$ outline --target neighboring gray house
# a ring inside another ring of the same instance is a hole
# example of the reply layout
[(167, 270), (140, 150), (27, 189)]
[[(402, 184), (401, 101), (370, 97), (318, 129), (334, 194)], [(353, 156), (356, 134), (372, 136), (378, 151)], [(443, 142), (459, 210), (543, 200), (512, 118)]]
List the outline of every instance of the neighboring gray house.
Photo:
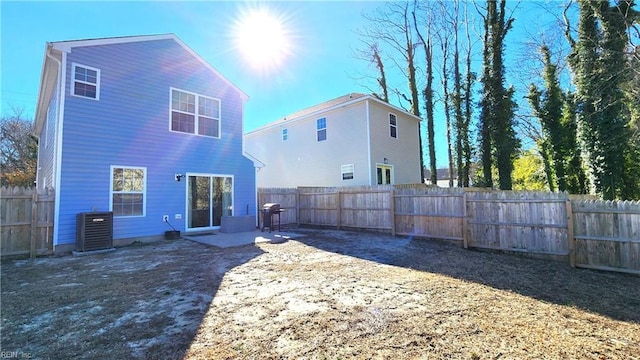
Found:
[(297, 112), (244, 135), (246, 152), (267, 165), (257, 171), (257, 187), (334, 186), (351, 186), (385, 184), (421, 183), (418, 131), (420, 118), (369, 95), (351, 93)]

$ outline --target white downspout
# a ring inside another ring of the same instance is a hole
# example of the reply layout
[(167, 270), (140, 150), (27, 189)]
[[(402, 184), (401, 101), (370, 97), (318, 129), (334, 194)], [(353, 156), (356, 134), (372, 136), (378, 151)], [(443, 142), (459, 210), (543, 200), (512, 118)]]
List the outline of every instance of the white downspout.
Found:
[(369, 185), (370, 186), (372, 186), (372, 181), (373, 173), (372, 175), (371, 150), (371, 146), (370, 123), (370, 118), (369, 99), (367, 99), (365, 103), (366, 119), (367, 144), (368, 171)]
[(55, 150), (53, 172), (54, 170), (53, 178), (55, 195), (54, 196), (54, 222), (53, 243), (54, 251), (59, 239), (58, 232), (59, 227), (54, 224), (59, 224), (61, 188), (61, 169), (62, 147), (62, 127), (63, 123), (65, 87), (66, 69), (63, 65), (66, 61), (66, 52), (62, 52), (62, 61), (59, 60), (52, 56), (48, 49), (47, 56), (58, 64), (58, 77), (57, 81), (59, 86), (57, 104), (58, 110), (55, 129)]

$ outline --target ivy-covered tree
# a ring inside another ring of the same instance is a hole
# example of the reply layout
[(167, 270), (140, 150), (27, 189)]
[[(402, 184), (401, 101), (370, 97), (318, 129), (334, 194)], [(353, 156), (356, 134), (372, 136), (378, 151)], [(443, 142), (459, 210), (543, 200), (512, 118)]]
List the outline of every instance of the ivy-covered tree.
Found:
[(637, 161), (637, 147), (633, 145), (631, 127), (633, 106), (625, 92), (631, 78), (631, 70), (627, 55), (629, 40), (628, 30), (640, 17), (634, 8), (635, 0), (619, 0), (612, 4), (608, 1), (578, 0), (580, 10), (577, 35), (577, 40), (573, 39), (568, 31), (567, 36), (572, 46), (572, 53), (569, 60), (575, 78), (578, 121), (581, 144), (587, 160), (592, 187), (606, 199), (627, 199), (640, 197), (640, 165)]
[(491, 177), (494, 160), (498, 173), (499, 189), (508, 190), (512, 189), (512, 179), (513, 163), (520, 145), (514, 129), (514, 119), (516, 104), (513, 100), (514, 88), (505, 88), (505, 70), (503, 58), (504, 42), (507, 33), (512, 28), (513, 18), (506, 18), (505, 0), (489, 0), (484, 18), (484, 39), (482, 88), (482, 94), (480, 118), (480, 133), (481, 157), (485, 186), (493, 187), (493, 181)]
[(575, 116), (571, 112), (574, 108), (568, 101), (573, 101), (573, 95), (569, 100), (560, 88), (557, 67), (551, 60), (550, 49), (544, 44), (541, 48), (544, 66), (543, 77), (545, 89), (541, 90), (531, 83), (528, 98), (533, 110), (533, 115), (540, 120), (543, 136), (539, 143), (540, 149), (544, 163), (550, 190), (568, 191), (572, 193), (584, 193), (584, 173), (580, 164), (579, 150), (575, 134), (576, 130)]

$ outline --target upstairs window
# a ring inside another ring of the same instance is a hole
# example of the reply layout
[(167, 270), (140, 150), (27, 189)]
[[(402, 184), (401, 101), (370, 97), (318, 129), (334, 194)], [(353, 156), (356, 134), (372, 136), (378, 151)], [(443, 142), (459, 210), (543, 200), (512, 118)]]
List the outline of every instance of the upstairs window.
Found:
[(397, 138), (397, 119), (395, 114), (389, 113), (389, 118), (390, 136), (393, 138)]
[(325, 141), (327, 138), (326, 128), (327, 128), (326, 122), (326, 118), (322, 118), (317, 120), (317, 141)]
[(171, 130), (174, 131), (218, 138), (220, 137), (220, 101), (216, 99), (193, 93), (175, 89), (171, 89)]
[(100, 76), (100, 70), (95, 68), (94, 68), (74, 63), (72, 64), (73, 86), (72, 94), (75, 96), (99, 100)]
[(286, 129), (282, 129), (282, 141), (284, 141), (288, 140), (288, 129), (284, 128)]

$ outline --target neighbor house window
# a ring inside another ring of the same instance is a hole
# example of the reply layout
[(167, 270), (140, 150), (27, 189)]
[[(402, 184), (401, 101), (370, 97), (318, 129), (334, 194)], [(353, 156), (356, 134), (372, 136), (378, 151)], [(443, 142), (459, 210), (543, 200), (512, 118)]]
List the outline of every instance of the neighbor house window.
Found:
[(171, 130), (174, 131), (219, 138), (220, 136), (220, 101), (216, 99), (193, 93), (175, 89), (171, 89)]
[(397, 119), (395, 114), (389, 113), (389, 122), (390, 132), (390, 136), (394, 138), (397, 138)]
[(72, 94), (76, 96), (99, 100), (100, 76), (100, 70), (95, 68), (94, 68), (74, 63), (72, 64), (73, 86)]
[(282, 140), (284, 141), (288, 140), (288, 129), (284, 128), (286, 129), (282, 129)]
[(354, 164), (348, 164), (346, 165), (342, 165), (341, 168), (342, 180), (352, 180), (354, 177)]
[(327, 139), (327, 135), (326, 130), (327, 127), (326, 122), (326, 118), (322, 118), (317, 120), (317, 141), (323, 141)]
[(125, 217), (128, 216), (144, 216), (146, 205), (146, 168), (142, 167), (111, 166), (111, 210), (115, 216)]

